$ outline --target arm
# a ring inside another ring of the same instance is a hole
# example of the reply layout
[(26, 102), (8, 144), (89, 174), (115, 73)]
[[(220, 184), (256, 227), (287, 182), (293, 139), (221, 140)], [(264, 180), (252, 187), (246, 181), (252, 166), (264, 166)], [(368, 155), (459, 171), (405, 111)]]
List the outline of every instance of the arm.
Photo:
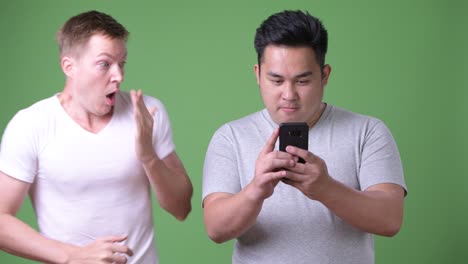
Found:
[(278, 129), (276, 129), (257, 158), (255, 170), (255, 177), (248, 185), (239, 192), (235, 194), (221, 193), (213, 193), (207, 196), (204, 200), (204, 221), (209, 237), (218, 244), (240, 236), (250, 228), (255, 223), (263, 204), (264, 200), (272, 195), (276, 186), (285, 173), (281, 168), (293, 166), (295, 163), (292, 156), (285, 152), (273, 151), (276, 140), (278, 136)]
[(236, 194), (222, 193), (213, 193), (207, 196), (203, 202), (204, 222), (209, 237), (217, 243), (222, 243), (234, 238), (238, 237), (246, 231), (255, 223), (263, 204), (264, 198), (258, 197), (257, 192), (252, 184), (250, 184)]
[(173, 215), (177, 219), (181, 221), (185, 219), (191, 210), (192, 185), (179, 158), (174, 151), (162, 160), (158, 159), (156, 155), (148, 161), (143, 163), (144, 170), (149, 178), (156, 197), (161, 207)]
[(114, 243), (124, 241), (127, 237), (109, 237), (101, 239), (85, 247), (79, 247), (62, 243), (58, 241), (46, 238), (41, 235), (33, 229), (15, 217), (29, 190), (31, 184), (13, 178), (0, 171), (0, 249), (18, 256), (42, 262), (53, 263), (126, 263), (126, 257), (112, 253), (117, 252), (130, 255), (132, 254), (128, 247), (116, 244)]
[(402, 223), (403, 211), (404, 190), (401, 186), (394, 184), (378, 184), (370, 187), (363, 191), (359, 191), (349, 187), (335, 180), (329, 176), (325, 162), (320, 158), (312, 153), (292, 146), (287, 146), (287, 152), (293, 155), (301, 157), (306, 160), (306, 164), (301, 164), (297, 163), (295, 167), (288, 171), (287, 175), (283, 181), (288, 184), (298, 189), (310, 198), (321, 202), (342, 219), (357, 228), (370, 233), (386, 236), (392, 236), (398, 233)]
[(185, 219), (191, 210), (191, 198), (193, 191), (191, 182), (177, 154), (173, 152), (161, 160), (157, 155), (154, 149), (152, 140), (154, 123), (153, 115), (157, 109), (152, 109), (148, 110), (144, 103), (141, 90), (135, 91), (130, 91), (137, 128), (136, 137), (136, 151), (137, 157), (142, 164), (159, 204), (168, 212), (181, 221)]
[[(359, 191), (348, 187), (341, 183), (336, 182), (331, 184), (326, 194), (324, 194), (318, 199), (338, 216), (357, 228), (370, 233), (385, 236), (395, 236), (399, 231), (402, 223), (403, 215), (403, 209), (404, 191), (401, 186), (394, 184), (378, 184), (370, 187), (363, 191)], [(331, 187), (333, 184), (336, 187)]]

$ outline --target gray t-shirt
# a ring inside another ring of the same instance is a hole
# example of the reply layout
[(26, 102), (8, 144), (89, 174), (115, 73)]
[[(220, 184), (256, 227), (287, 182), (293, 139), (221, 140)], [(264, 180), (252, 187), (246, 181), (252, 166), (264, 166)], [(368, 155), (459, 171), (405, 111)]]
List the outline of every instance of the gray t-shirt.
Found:
[[(277, 186), (272, 196), (266, 199), (255, 224), (236, 241), (232, 259), (233, 263), (289, 263), (294, 264), (309, 263), (354, 263), (359, 264), (374, 263), (374, 245), (372, 235), (357, 229), (345, 222), (319, 202), (308, 198), (295, 188), (280, 182)], [(309, 151), (319, 156), (326, 162), (330, 176), (352, 188), (362, 190), (379, 183), (394, 183), (400, 185), (406, 190), (400, 156), (394, 140), (387, 127), (378, 119), (353, 113), (327, 104), (326, 109), (314, 127), (309, 130)], [(270, 136), (278, 125), (273, 122), (267, 110), (263, 110), (224, 125), (216, 131), (208, 148), (204, 165), (203, 186), (203, 199), (208, 195), (216, 192), (237, 193), (253, 179), (256, 159)], [(277, 141), (275, 149), (279, 149)]]

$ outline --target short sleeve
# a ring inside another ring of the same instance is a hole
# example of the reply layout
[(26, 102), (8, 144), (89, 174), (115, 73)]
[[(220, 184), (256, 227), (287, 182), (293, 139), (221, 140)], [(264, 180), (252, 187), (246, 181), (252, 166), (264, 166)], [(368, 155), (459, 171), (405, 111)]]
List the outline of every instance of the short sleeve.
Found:
[(203, 199), (209, 194), (217, 192), (222, 192), (235, 194), (241, 190), (240, 177), (240, 172), (236, 154), (234, 141), (231, 130), (228, 125), (225, 125), (216, 131), (209, 144), (205, 158), (203, 173)]
[(150, 97), (145, 97), (147, 107), (151, 109), (152, 107), (156, 107), (157, 109), (154, 115), (153, 141), (153, 145), (155, 149), (156, 153), (160, 159), (163, 159), (175, 150), (175, 145), (173, 141), (172, 129), (170, 121), (169, 116), (165, 107), (162, 102), (154, 98)]
[(366, 133), (363, 144), (359, 177), (360, 179), (361, 189), (364, 190), (373, 185), (381, 183), (393, 183), (402, 186), (406, 192), (407, 188), (404, 179), (402, 164), (396, 143), (388, 128), (383, 122), (379, 121)]
[(28, 111), (24, 110), (18, 112), (8, 124), (3, 134), (0, 146), (0, 171), (19, 180), (31, 183), (34, 181), (37, 171), (38, 135), (35, 134), (37, 130), (34, 124), (37, 119), (33, 118)]

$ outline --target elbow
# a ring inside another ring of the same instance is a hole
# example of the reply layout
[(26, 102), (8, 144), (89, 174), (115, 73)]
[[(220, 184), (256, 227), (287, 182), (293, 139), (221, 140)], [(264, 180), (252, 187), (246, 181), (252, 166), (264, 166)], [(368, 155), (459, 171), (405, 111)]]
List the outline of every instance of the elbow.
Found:
[(227, 235), (227, 234), (224, 229), (220, 228), (215, 224), (217, 223), (212, 222), (207, 218), (205, 213), (204, 221), (206, 232), (209, 238), (214, 242), (218, 244), (224, 243), (232, 238)]
[(189, 202), (188, 206), (184, 206), (186, 207), (179, 211), (181, 212), (175, 213), (173, 214), (176, 219), (181, 222), (185, 220), (188, 216), (192, 209), (190, 204)]
[(159, 201), (160, 206), (166, 211), (170, 213), (172, 215), (179, 221), (184, 221), (188, 216), (192, 209), (191, 203), (192, 191), (190, 190), (185, 197), (181, 197), (178, 199), (169, 200), (169, 199)]
[(400, 229), (401, 226), (397, 225), (399, 226), (394, 225), (396, 226), (391, 227), (384, 231), (383, 236), (389, 237), (393, 237), (394, 236), (398, 233), (399, 233)]
[(225, 236), (224, 236), (220, 233), (213, 230), (208, 227), (207, 226), (207, 231), (206, 229), (209, 238), (214, 242), (217, 244), (220, 244), (225, 242), (229, 240), (230, 239)]
[(381, 231), (376, 234), (387, 237), (392, 237), (399, 233), (399, 232), (401, 228), (401, 221), (395, 221), (393, 222), (388, 224), (380, 230), (378, 231)]
[(173, 201), (165, 203), (160, 201), (160, 205), (164, 210), (168, 212), (173, 216), (179, 221), (184, 221), (188, 216), (192, 209), (191, 204), (191, 196), (190, 196), (186, 199)]
[(403, 216), (402, 212), (397, 214), (392, 217), (390, 217), (387, 219), (388, 221), (385, 226), (383, 236), (390, 237), (392, 237), (399, 233), (400, 230), (403, 222)]
[(206, 232), (209, 238), (214, 242), (218, 244), (221, 244), (230, 240), (236, 237), (237, 237), (234, 231), (232, 230), (227, 229), (225, 225), (218, 223), (211, 222), (207, 219), (205, 218), (204, 220), (205, 224)]
[(218, 238), (212, 238), (210, 237), (211, 240), (217, 244), (221, 244), (227, 241), (229, 241), (224, 239)]
[(179, 209), (177, 213), (175, 214), (174, 215), (177, 220), (182, 222), (183, 221), (187, 218), (192, 209), (191, 202), (191, 200), (193, 192), (192, 186), (190, 184), (190, 188), (187, 192), (187, 196), (183, 200), (178, 203), (179, 205)]

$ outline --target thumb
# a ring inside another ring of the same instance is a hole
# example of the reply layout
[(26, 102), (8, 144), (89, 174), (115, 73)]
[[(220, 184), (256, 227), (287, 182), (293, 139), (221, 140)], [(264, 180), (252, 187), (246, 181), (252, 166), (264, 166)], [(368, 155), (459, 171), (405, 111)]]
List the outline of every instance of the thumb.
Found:
[(128, 235), (122, 235), (118, 236), (110, 236), (104, 237), (101, 239), (105, 242), (109, 242), (113, 243), (125, 241), (128, 237)]
[(277, 140), (279, 132), (279, 130), (280, 129), (276, 128), (270, 137), (267, 141), (263, 149), (262, 148), (262, 153), (265, 154), (266, 154), (273, 151), (275, 146), (275, 144)]
[(134, 108), (136, 108), (137, 102), (137, 94), (135, 90), (130, 90), (130, 95), (132, 104)]
[(157, 111), (158, 110), (156, 106), (149, 108), (148, 109), (148, 110), (151, 116), (153, 116)]

